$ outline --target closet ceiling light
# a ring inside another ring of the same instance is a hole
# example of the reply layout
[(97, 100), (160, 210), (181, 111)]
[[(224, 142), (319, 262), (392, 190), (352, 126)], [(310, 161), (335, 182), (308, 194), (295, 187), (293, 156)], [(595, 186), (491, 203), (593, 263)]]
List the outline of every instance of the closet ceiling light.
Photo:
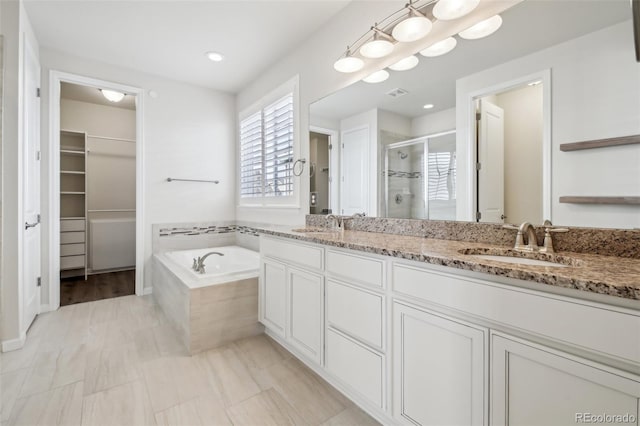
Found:
[(494, 16), (479, 22), (467, 29), (459, 33), (459, 36), (464, 39), (473, 40), (483, 38), (488, 36), (492, 34), (499, 29), (502, 24), (502, 19), (500, 15), (496, 15)]
[(413, 55), (400, 60), (388, 68), (395, 71), (404, 71), (412, 69), (418, 65), (419, 61), (418, 57)]
[(122, 101), (125, 96), (125, 93), (115, 91), (106, 89), (100, 89), (104, 97), (111, 102), (115, 102), (116, 103)]
[(221, 54), (217, 52), (211, 51), (212, 52), (207, 52), (206, 55), (208, 58), (209, 59), (214, 62), (221, 62), (224, 58), (225, 57)]
[(432, 26), (432, 22), (427, 18), (408, 4), (409, 11), (409, 17), (400, 22), (393, 28), (392, 33), (393, 38), (400, 42), (410, 42), (418, 40), (426, 36), (431, 30)]
[(426, 104), (422, 107), (425, 109), (430, 109), (434, 108), (434, 104)]
[(385, 70), (380, 70), (371, 74), (362, 80), (365, 82), (370, 83), (377, 83), (382, 82), (388, 79), (389, 77), (389, 73)]
[(468, 14), (478, 6), (480, 0), (439, 0), (433, 8), (433, 13), (436, 18), (440, 20), (450, 20), (457, 19)]
[(457, 40), (453, 37), (450, 37), (441, 41), (440, 41), (421, 51), (420, 50), (420, 54), (426, 57), (435, 57), (443, 55), (449, 52), (455, 48), (457, 44)]
[(364, 64), (363, 60), (359, 58), (351, 56), (346, 56), (337, 60), (334, 64), (334, 69), (339, 72), (346, 73), (352, 73), (358, 71), (363, 68)]

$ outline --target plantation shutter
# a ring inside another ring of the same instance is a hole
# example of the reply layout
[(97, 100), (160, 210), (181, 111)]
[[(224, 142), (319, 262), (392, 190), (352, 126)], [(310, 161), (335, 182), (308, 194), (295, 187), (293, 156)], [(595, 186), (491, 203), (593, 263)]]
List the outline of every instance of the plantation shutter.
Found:
[(293, 109), (293, 92), (264, 108), (263, 112), (264, 134), (264, 196), (268, 197), (289, 196), (293, 195), (293, 148), (294, 132)]
[(262, 121), (261, 111), (259, 111), (241, 121), (240, 128), (240, 197), (244, 198), (249, 197), (258, 197), (262, 195), (263, 178), (262, 173), (263, 168)]
[(428, 157), (428, 182), (429, 200), (450, 200), (455, 199), (456, 172), (455, 157), (455, 153), (449, 152), (429, 152)]

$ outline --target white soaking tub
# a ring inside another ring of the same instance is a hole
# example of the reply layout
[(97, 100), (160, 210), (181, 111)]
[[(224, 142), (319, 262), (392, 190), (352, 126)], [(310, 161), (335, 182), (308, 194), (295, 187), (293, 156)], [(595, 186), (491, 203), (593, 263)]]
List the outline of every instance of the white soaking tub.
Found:
[[(226, 246), (199, 249), (172, 251), (155, 255), (153, 265), (153, 295), (171, 323), (177, 330), (189, 353), (195, 353), (228, 343), (232, 341), (262, 333), (264, 328), (258, 321), (258, 293), (259, 253), (236, 246)], [(193, 260), (215, 251), (224, 254), (208, 256), (205, 261), (205, 273), (201, 274), (192, 269)]]

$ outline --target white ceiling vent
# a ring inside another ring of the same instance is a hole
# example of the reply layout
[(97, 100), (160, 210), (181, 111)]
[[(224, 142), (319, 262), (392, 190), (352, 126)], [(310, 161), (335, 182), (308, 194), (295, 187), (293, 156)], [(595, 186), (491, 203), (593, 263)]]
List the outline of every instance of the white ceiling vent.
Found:
[(403, 96), (409, 93), (407, 90), (400, 88), (395, 88), (386, 93), (386, 95), (396, 98), (402, 97)]

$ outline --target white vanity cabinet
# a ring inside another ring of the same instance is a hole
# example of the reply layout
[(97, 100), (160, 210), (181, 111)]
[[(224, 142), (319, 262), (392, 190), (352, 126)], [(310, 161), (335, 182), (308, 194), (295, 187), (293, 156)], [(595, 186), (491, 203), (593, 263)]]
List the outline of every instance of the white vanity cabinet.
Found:
[(393, 341), (394, 413), (395, 419), (402, 424), (419, 425), (486, 425), (487, 410), (485, 408), (487, 389), (485, 377), (488, 357), (488, 329), (476, 326), (427, 311), (396, 302), (393, 306), (394, 342)]
[(323, 323), (324, 291), (322, 275), (301, 270), (288, 266), (287, 278), (288, 286), (288, 306), (289, 318), (288, 340), (299, 350), (318, 363), (322, 361), (323, 339)]
[(271, 330), (282, 337), (286, 337), (286, 319), (287, 315), (286, 310), (287, 305), (286, 296), (287, 289), (286, 280), (287, 275), (286, 266), (282, 263), (266, 258), (262, 258), (260, 266), (260, 289), (259, 318), (261, 322)]
[(609, 415), (609, 420), (594, 422), (602, 424), (637, 424), (640, 414), (640, 383), (633, 376), (591, 361), (506, 335), (493, 334), (491, 338), (492, 355), (491, 360), (491, 424), (496, 426), (537, 424), (542, 425), (564, 425), (586, 423), (595, 423), (588, 420), (586, 416)]

